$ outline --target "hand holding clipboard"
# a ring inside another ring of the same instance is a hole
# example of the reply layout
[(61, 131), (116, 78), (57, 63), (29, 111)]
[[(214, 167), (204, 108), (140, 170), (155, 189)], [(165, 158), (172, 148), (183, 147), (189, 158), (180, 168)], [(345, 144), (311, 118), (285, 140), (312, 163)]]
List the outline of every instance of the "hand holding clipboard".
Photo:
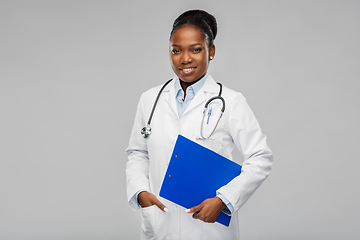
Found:
[[(160, 196), (188, 209), (199, 205), (206, 199), (215, 197), (218, 189), (225, 185), (241, 173), (241, 166), (234, 162), (180, 135), (179, 135), (175, 145), (169, 165), (166, 173), (163, 182), (160, 192)], [(220, 211), (220, 214), (216, 221), (226, 226), (229, 226), (231, 217)]]

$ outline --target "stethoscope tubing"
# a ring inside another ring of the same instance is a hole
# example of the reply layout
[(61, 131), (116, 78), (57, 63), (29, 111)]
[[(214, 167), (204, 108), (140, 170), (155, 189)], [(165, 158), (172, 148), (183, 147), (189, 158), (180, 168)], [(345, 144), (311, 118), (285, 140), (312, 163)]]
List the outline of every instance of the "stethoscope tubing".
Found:
[[(150, 136), (151, 132), (151, 126), (150, 126), (153, 115), (159, 99), (161, 94), (164, 89), (173, 79), (170, 79), (163, 85), (158, 94), (154, 104), (150, 115), (148, 120), (147, 125), (142, 128), (141, 133), (143, 135), (144, 139), (146, 139)], [(223, 105), (221, 110), (221, 114), (215, 126), (215, 127), (211, 133), (208, 138), (213, 134), (219, 122), (221, 117), (223, 114), (225, 110), (225, 100), (221, 97), (222, 91), (222, 84), (218, 82), (216, 83), (220, 86), (219, 95), (211, 98), (206, 102), (203, 114), (203, 119), (200, 132), (202, 139), (207, 139), (203, 137), (202, 128), (203, 128), (203, 124), (205, 113), (206, 110), (211, 101), (218, 99), (220, 99), (222, 101)]]
[(147, 124), (147, 125), (151, 126), (150, 125), (152, 118), (153, 115), (158, 101), (161, 94), (164, 89), (172, 80), (171, 78), (170, 80), (169, 80), (163, 85), (158, 94), (154, 104), (149, 118)]
[(222, 96), (221, 98), (222, 88), (222, 84), (218, 82), (217, 83), (220, 87), (219, 93), (218, 96), (213, 97), (208, 100), (205, 105), (203, 112), (203, 119), (201, 125), (200, 134), (201, 138), (199, 139), (206, 139), (203, 135), (203, 124), (204, 122), (206, 109), (207, 109), (209, 104), (214, 100), (219, 99), (222, 101), (223, 105), (221, 111), (221, 113), (215, 126), (213, 130), (209, 136), (206, 138), (210, 138), (214, 132), (217, 127), (218, 124), (225, 110), (225, 101)]

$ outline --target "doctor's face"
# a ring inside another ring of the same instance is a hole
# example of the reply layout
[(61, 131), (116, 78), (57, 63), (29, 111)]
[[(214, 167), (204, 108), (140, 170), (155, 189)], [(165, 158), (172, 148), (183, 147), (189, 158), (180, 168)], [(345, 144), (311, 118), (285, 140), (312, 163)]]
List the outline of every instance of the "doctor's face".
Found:
[(174, 31), (170, 43), (170, 54), (171, 64), (172, 68), (175, 73), (182, 81), (190, 83), (198, 80), (203, 77), (206, 73), (208, 69), (210, 60), (210, 56), (214, 57), (215, 51), (215, 47), (214, 45), (209, 49), (208, 45), (202, 33), (199, 29), (194, 26), (190, 25), (186, 25), (183, 27), (181, 27)]

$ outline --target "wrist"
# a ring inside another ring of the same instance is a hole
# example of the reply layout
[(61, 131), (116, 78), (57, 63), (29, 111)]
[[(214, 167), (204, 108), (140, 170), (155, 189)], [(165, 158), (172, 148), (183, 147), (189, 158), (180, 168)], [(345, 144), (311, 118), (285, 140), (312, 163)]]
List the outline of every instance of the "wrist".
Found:
[(141, 203), (143, 201), (140, 200), (141, 196), (142, 198), (144, 194), (148, 192), (146, 191), (142, 191), (138, 193), (137, 196), (137, 201), (140, 206), (143, 207)]
[(221, 210), (221, 211), (225, 209), (226, 208), (226, 204), (221, 200), (223, 199), (220, 199), (220, 198), (216, 196), (215, 198), (217, 199), (218, 205)]

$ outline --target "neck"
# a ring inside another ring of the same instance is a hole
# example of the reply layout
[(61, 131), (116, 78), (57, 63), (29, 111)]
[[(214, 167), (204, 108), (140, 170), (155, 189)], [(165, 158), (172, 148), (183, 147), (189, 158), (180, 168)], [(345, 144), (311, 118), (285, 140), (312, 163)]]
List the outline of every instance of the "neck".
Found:
[[(206, 73), (198, 79), (192, 82), (186, 82), (182, 80), (179, 78), (180, 82), (180, 84), (184, 92), (184, 94), (186, 94), (186, 89), (190, 86), (201, 80), (206, 74)], [(183, 96), (185, 97), (185, 95)]]

